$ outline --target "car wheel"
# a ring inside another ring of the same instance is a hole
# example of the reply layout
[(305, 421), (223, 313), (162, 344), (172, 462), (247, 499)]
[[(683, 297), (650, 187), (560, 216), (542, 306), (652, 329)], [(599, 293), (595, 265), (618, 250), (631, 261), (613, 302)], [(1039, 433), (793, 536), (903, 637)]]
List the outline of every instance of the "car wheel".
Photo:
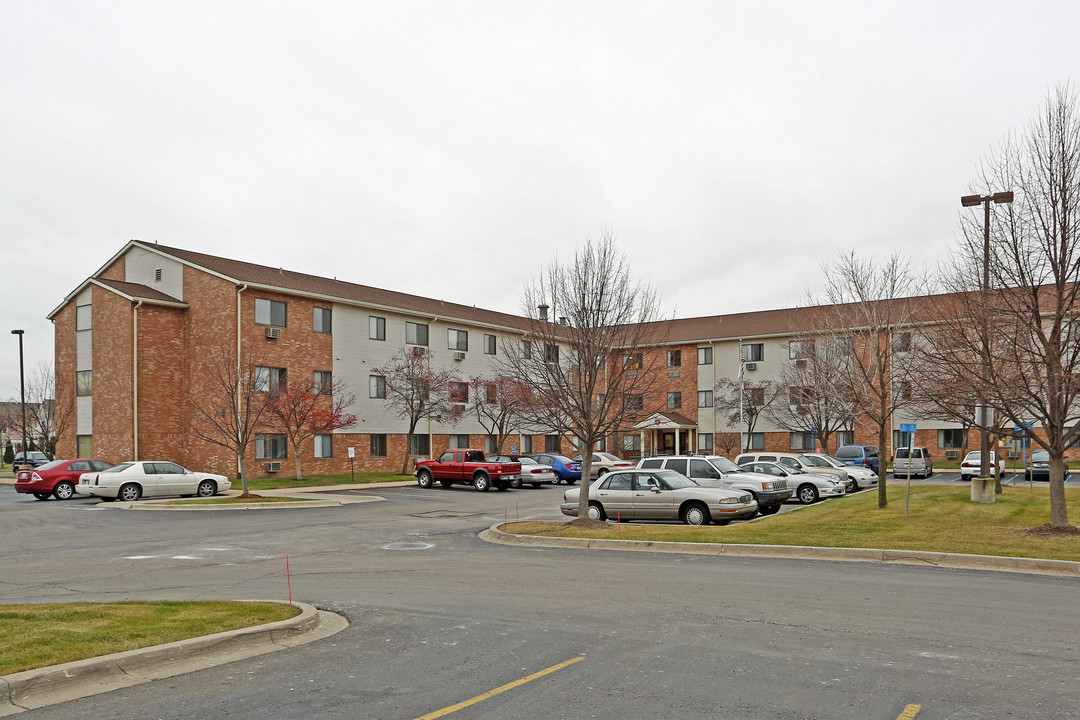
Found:
[(476, 490), (482, 492), (486, 492), (490, 489), (491, 483), (490, 478), (486, 474), (480, 473), (473, 478), (473, 484)]
[(535, 488), (539, 488), (541, 485), (541, 483), (531, 483), (532, 487)]
[(519, 478), (516, 479), (511, 481), (510, 484), (512, 488), (518, 489), (522, 487), (522, 480)]
[(587, 512), (588, 518), (593, 520), (604, 521), (606, 520), (606, 514), (602, 506), (598, 503), (590, 501)]
[(74, 485), (70, 482), (66, 481), (61, 481), (54, 489), (54, 495), (59, 500), (66, 500), (72, 498), (75, 493)]
[(427, 470), (421, 470), (417, 477), (419, 487), (426, 489), (430, 488), (434, 485), (432, 473)]
[(798, 488), (797, 495), (800, 501), (804, 504), (811, 504), (818, 501), (819, 497), (819, 493), (816, 487), (810, 484), (804, 484)]
[(852, 477), (852, 492), (857, 492), (861, 489), (856, 478)]
[(200, 482), (197, 488), (197, 495), (200, 497), (210, 497), (216, 494), (217, 490), (217, 485), (213, 480), (205, 479)]
[(552, 484), (557, 485), (560, 483), (561, 478), (558, 476), (556, 476), (553, 481)]
[(699, 503), (692, 503), (685, 507), (682, 519), (685, 524), (697, 526), (710, 524), (710, 516), (707, 507)]
[(603, 476), (604, 475), (608, 472), (608, 468), (600, 468), (598, 472), (598, 478)]
[(44, 501), (51, 497), (51, 493), (34, 492), (33, 494), (36, 499)]
[(130, 502), (138, 500), (142, 495), (142, 489), (138, 484), (132, 483), (122, 485), (118, 492), (117, 498), (124, 501)]
[(776, 514), (780, 509), (780, 504), (763, 507), (759, 507), (759, 513), (764, 516)]

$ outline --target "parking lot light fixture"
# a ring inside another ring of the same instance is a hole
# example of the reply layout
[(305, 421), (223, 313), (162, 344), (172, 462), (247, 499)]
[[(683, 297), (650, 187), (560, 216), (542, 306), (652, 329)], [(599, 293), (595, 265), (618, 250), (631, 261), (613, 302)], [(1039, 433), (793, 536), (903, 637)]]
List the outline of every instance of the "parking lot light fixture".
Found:
[(24, 374), (23, 347), (23, 338), (24, 330), (18, 329), (10, 331), (13, 335), (17, 335), (19, 339), (20, 391), (21, 412), (22, 434), (22, 449), (24, 463), (28, 457), (26, 410)]

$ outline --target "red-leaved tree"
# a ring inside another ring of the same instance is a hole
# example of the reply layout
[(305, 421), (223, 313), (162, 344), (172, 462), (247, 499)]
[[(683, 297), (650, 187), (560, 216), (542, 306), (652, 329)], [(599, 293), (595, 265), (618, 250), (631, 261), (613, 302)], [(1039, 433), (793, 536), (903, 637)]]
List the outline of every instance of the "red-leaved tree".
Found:
[(305, 445), (317, 436), (355, 425), (356, 415), (347, 412), (354, 402), (354, 396), (346, 392), (340, 380), (332, 381), (327, 380), (317, 381), (313, 379), (297, 382), (290, 379), (288, 387), (276, 395), (268, 408), (269, 424), (285, 434), (292, 448), (297, 480), (303, 480), (301, 459)]

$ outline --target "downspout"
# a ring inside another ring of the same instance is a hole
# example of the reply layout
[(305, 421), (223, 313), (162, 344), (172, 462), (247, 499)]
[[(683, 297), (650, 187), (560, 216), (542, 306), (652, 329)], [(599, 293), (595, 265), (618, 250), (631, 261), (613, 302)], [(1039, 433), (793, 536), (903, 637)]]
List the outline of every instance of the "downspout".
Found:
[(138, 420), (139, 416), (138, 409), (138, 316), (137, 311), (144, 301), (139, 299), (133, 309), (133, 386), (133, 460), (139, 460), (139, 437)]
[[(236, 344), (237, 356), (236, 360), (237, 378), (237, 383), (236, 394), (239, 395), (239, 387), (241, 380), (241, 319), (242, 315), (241, 298), (241, 294), (249, 287), (246, 283), (237, 289), (236, 314)], [(236, 458), (236, 472), (238, 479), (241, 474), (241, 465), (239, 451)], [(236, 406), (236, 427), (239, 428), (241, 420), (239, 402)]]

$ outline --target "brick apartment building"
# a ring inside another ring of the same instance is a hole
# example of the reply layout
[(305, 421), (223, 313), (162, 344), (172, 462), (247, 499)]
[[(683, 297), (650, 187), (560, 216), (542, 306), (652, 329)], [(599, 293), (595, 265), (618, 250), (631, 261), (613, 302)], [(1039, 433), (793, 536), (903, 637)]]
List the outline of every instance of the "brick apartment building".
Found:
[[(370, 369), (384, 364), (403, 346), (430, 346), (435, 363), (456, 365), (464, 378), (489, 373), (499, 346), (525, 338), (529, 321), (522, 317), (133, 240), (65, 298), (49, 316), (54, 326), (57, 397), (75, 399), (74, 431), (59, 439), (58, 457), (96, 457), (112, 461), (160, 458), (203, 470), (235, 475), (236, 460), (228, 451), (191, 437), (191, 400), (206, 394), (216, 352), (223, 348), (254, 347), (270, 368), (296, 378), (328, 373), (355, 396), (355, 425), (315, 439), (302, 455), (306, 474), (348, 472), (348, 449), (354, 449), (356, 470), (398, 470), (402, 465), (407, 427), (377, 395)], [(791, 356), (789, 344), (797, 332), (809, 329), (811, 315), (795, 309), (670, 320), (661, 352), (667, 369), (661, 395), (644, 399), (641, 421), (606, 443), (606, 449), (627, 456), (664, 452), (719, 451), (715, 438), (741, 430), (714, 412), (712, 393), (719, 379), (737, 375), (743, 352), (756, 359), (747, 366), (755, 379), (776, 378)], [(486, 447), (491, 441), (477, 419), (464, 418), (454, 426), (423, 420), (410, 454), (432, 457), (450, 447)], [(919, 419), (916, 444), (929, 446), (940, 458), (957, 451), (963, 440), (956, 425)], [(274, 461), (285, 464), (285, 442), (265, 431), (247, 454), (249, 476), (263, 475)], [(750, 441), (754, 447), (775, 450), (808, 449), (811, 438), (763, 423)], [(522, 454), (556, 449), (574, 455), (571, 439), (525, 432), (510, 437)], [(839, 441), (877, 444), (873, 430), (856, 422), (838, 437)], [(917, 419), (900, 415), (894, 419), (894, 426)], [(907, 441), (896, 431), (893, 443)]]

